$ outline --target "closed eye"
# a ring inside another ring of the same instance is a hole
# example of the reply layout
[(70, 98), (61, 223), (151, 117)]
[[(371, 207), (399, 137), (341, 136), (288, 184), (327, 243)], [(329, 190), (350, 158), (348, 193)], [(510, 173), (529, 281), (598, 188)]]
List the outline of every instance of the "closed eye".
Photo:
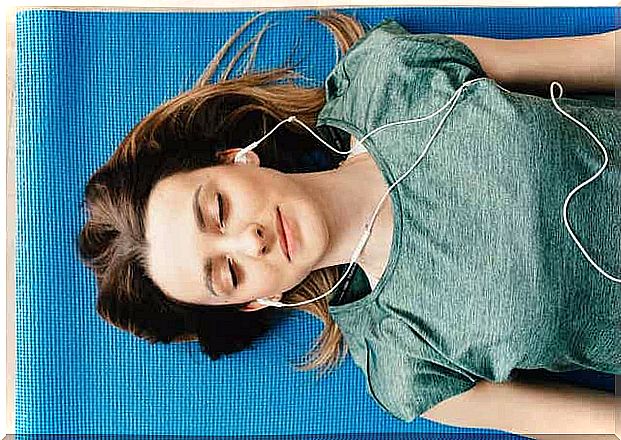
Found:
[(228, 263), (231, 276), (232, 280), (233, 287), (236, 289), (238, 285), (238, 280), (234, 269), (233, 268), (231, 259), (228, 259)]
[[(220, 226), (224, 229), (224, 205), (223, 201), (222, 194), (218, 192), (217, 194), (218, 208), (218, 218)], [(238, 278), (236, 274), (232, 260), (229, 258), (227, 258), (227, 261), (231, 277), (233, 288), (237, 289), (238, 283)]]
[(218, 217), (219, 223), (221, 227), (224, 227), (224, 217), (223, 208), (222, 197), (221, 193), (217, 193), (218, 207)]

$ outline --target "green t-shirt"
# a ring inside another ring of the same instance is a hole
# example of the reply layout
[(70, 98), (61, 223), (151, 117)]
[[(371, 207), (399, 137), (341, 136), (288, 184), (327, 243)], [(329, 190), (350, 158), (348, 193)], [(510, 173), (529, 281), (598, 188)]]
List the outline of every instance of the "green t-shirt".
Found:
[[(589, 369), (621, 375), (621, 285), (604, 277), (585, 258), (563, 224), (562, 206), (569, 192), (597, 172), (604, 162), (602, 151), (584, 130), (561, 114), (549, 98), (502, 90), (491, 78), (466, 87), (420, 164), (390, 192), (394, 213), (394, 230), (388, 266), (372, 293), (347, 304), (330, 306), (331, 315), (340, 327), (353, 359), (365, 375), (369, 393), (382, 408), (403, 421), (410, 421), (438, 403), (470, 389), (479, 380), (502, 382), (513, 378), (512, 370), (542, 368), (554, 371)], [(443, 106), (465, 80), (486, 76), (477, 58), (464, 43), (440, 34), (413, 35), (393, 20), (384, 20), (353, 45), (325, 80), (326, 102), (318, 117), (317, 125), (329, 125), (345, 130), (358, 139), (384, 124), (428, 115)], [(595, 262), (617, 279), (621, 274), (621, 115), (611, 96), (587, 100), (557, 98), (560, 107), (589, 127), (608, 150), (610, 163), (600, 177), (573, 195), (568, 207), (568, 218), (573, 231)], [(413, 165), (447, 110), (427, 121), (390, 126), (371, 135), (364, 143), (390, 185)]]

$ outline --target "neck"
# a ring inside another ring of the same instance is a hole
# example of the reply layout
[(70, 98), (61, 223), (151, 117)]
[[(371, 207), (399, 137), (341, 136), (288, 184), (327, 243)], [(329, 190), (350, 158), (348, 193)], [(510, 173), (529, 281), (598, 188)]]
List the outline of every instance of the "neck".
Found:
[[(372, 160), (365, 154), (351, 157), (342, 162), (337, 169), (313, 173), (290, 174), (290, 176), (302, 184), (320, 208), (327, 223), (328, 233), (330, 238), (328, 248), (314, 269), (348, 263), (356, 246), (359, 241), (364, 230), (364, 224), (371, 216), (384, 190), (378, 180), (378, 176), (371, 173)], [(371, 245), (373, 236), (378, 228), (379, 217), (375, 222), (371, 238), (357, 261), (361, 265), (368, 259), (373, 259)], [(388, 202), (384, 202), (381, 209), (383, 211)]]

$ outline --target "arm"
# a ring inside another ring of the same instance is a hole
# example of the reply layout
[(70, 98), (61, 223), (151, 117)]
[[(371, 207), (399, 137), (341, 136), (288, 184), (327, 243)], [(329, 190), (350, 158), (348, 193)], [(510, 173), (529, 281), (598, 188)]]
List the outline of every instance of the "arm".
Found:
[(444, 401), (422, 414), (421, 416), (440, 423), (465, 427), (495, 429), (540, 439), (550, 438), (544, 434), (613, 434), (615, 429), (614, 409), (615, 395), (601, 391), (575, 387), (567, 384), (528, 382), (516, 380), (503, 383), (479, 382), (472, 389)]
[(508, 88), (542, 91), (548, 91), (550, 83), (555, 80), (561, 83), (566, 92), (613, 92), (615, 88), (615, 38), (621, 46), (621, 29), (601, 34), (573, 37), (526, 39), (498, 39), (461, 35), (448, 35), (467, 45), (477, 57), (488, 76), (494, 79), (501, 85)]

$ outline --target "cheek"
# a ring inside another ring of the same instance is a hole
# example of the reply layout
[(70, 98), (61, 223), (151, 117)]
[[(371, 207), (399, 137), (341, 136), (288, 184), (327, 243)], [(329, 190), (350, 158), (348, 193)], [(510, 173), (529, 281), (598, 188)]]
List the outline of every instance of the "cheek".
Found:
[(250, 268), (247, 274), (248, 289), (251, 295), (259, 296), (267, 294), (271, 294), (282, 291), (286, 287), (285, 284), (291, 275), (286, 269), (265, 264), (258, 264)]
[(270, 208), (271, 202), (268, 196), (268, 189), (264, 187), (259, 183), (244, 182), (244, 184), (236, 184), (230, 186), (235, 189), (231, 193), (233, 208), (236, 217), (248, 220), (252, 219), (256, 220), (257, 216), (262, 214), (265, 210)]

